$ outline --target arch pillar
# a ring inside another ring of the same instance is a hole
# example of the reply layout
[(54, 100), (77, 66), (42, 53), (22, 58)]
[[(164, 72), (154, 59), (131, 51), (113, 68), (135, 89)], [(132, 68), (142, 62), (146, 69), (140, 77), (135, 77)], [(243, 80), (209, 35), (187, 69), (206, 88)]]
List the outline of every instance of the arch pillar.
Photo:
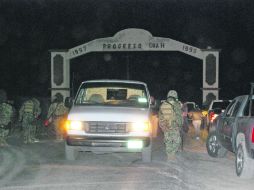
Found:
[(50, 50), (51, 54), (51, 100), (53, 100), (53, 96), (54, 98), (55, 94), (60, 93), (63, 97), (63, 99), (70, 96), (70, 61), (67, 54), (68, 50)]
[(219, 99), (219, 51), (221, 50), (211, 49), (204, 49), (203, 52), (203, 86), (202, 90), (203, 98), (203, 104), (209, 104), (212, 100), (216, 100)]

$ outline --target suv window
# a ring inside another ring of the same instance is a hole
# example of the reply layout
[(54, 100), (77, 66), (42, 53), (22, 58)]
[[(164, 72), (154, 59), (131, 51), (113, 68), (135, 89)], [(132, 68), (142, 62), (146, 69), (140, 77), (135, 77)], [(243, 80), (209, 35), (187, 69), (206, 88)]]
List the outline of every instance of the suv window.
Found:
[(241, 105), (241, 101), (238, 101), (235, 105), (231, 116), (235, 117), (236, 116)]
[(190, 111), (194, 110), (195, 107), (194, 104), (187, 104), (188, 111)]
[(228, 107), (227, 107), (225, 116), (230, 116), (234, 107), (236, 103), (236, 100), (233, 100)]
[(249, 112), (250, 102), (252, 101), (251, 116), (254, 116), (254, 99), (251, 100), (251, 101), (249, 99), (248, 102), (245, 107), (244, 110), (244, 116), (249, 116)]

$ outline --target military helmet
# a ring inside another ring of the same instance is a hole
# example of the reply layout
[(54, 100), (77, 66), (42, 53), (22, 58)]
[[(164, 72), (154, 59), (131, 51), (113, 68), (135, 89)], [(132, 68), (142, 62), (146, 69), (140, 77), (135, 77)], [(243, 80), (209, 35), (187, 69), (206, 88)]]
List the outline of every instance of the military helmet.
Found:
[(63, 97), (60, 93), (56, 93), (55, 95), (55, 99), (53, 99), (57, 102), (63, 102)]
[(3, 102), (5, 102), (7, 99), (7, 94), (5, 90), (4, 89), (0, 89), (0, 103)]
[(32, 102), (33, 101), (35, 105), (39, 106), (40, 105), (40, 101), (38, 99), (34, 98), (32, 98)]
[(167, 95), (167, 98), (172, 97), (176, 99), (178, 99), (178, 95), (176, 91), (174, 90), (170, 90)]

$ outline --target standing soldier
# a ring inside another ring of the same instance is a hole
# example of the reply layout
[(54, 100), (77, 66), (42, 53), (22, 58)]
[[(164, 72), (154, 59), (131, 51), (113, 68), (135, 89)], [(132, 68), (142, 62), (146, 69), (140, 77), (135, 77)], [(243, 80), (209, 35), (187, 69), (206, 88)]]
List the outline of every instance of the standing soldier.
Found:
[(55, 96), (55, 98), (49, 108), (47, 117), (50, 122), (51, 120), (55, 128), (56, 134), (56, 140), (63, 140), (63, 135), (64, 131), (63, 129), (63, 125), (62, 125), (66, 115), (68, 111), (68, 110), (65, 106), (63, 102), (63, 97), (61, 94), (57, 93)]
[(5, 91), (4, 90), (0, 90), (0, 146), (8, 146), (6, 139), (9, 133), (10, 127), (11, 129), (11, 124), (13, 117), (14, 111), (13, 107), (9, 104), (7, 102), (7, 95)]
[(181, 105), (179, 101), (178, 100), (178, 96), (176, 91), (174, 90), (170, 90), (167, 95), (167, 99), (162, 104), (159, 111), (159, 124), (162, 129), (164, 133), (164, 142), (166, 146), (166, 152), (169, 160), (173, 160), (175, 159), (175, 155), (179, 150), (180, 152), (182, 141), (180, 132), (183, 124), (183, 120), (182, 116)]
[(41, 113), (40, 102), (38, 99), (34, 98), (32, 98), (32, 100), (34, 103), (34, 120), (31, 131), (31, 136), (32, 142), (39, 142), (39, 139), (36, 138), (37, 125), (38, 121), (37, 123), (36, 121), (39, 117)]
[(36, 132), (36, 120), (40, 114), (41, 112), (40, 106), (40, 102), (35, 98), (31, 98), (33, 99), (28, 99), (28, 100), (24, 102), (19, 111), (19, 120), (22, 124), (22, 127), (24, 131), (24, 143), (26, 144), (28, 143), (39, 142), (39, 140), (35, 138)]

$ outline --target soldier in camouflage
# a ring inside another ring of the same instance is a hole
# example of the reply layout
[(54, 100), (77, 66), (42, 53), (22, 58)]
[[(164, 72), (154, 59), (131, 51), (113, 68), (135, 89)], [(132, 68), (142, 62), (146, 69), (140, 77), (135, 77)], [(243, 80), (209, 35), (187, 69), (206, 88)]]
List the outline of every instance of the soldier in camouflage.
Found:
[(52, 123), (55, 128), (56, 134), (56, 140), (63, 140), (63, 136), (64, 132), (63, 125), (65, 118), (68, 112), (68, 110), (65, 106), (63, 102), (63, 97), (61, 94), (57, 93), (55, 96), (55, 98), (49, 108), (48, 112), (47, 117)]
[(12, 106), (13, 105), (8, 104), (7, 101), (7, 95), (5, 91), (4, 90), (0, 90), (0, 146), (6, 146), (8, 145), (6, 141), (6, 139), (9, 133), (11, 126), (10, 126), (13, 119), (14, 110)]
[(24, 131), (24, 142), (25, 144), (30, 143), (39, 142), (39, 140), (35, 137), (36, 135), (36, 120), (41, 113), (40, 103), (36, 98), (32, 98), (30, 99), (29, 99), (23, 103), (19, 111), (19, 120), (22, 124), (22, 127)]
[[(34, 117), (35, 119), (33, 120), (37, 120), (39, 117), (41, 113), (40, 101), (38, 99), (34, 98), (32, 98), (32, 100), (34, 103)], [(33, 123), (32, 127), (33, 126), (31, 130), (31, 136), (32, 142), (39, 142), (39, 139), (36, 138), (37, 124), (39, 122), (33, 122)]]
[(175, 159), (175, 154), (179, 151), (181, 150), (181, 145), (182, 141), (180, 132), (183, 124), (181, 105), (179, 101), (178, 100), (178, 96), (176, 91), (174, 90), (170, 90), (167, 95), (167, 100), (161, 104), (159, 112), (159, 125), (164, 133), (164, 142), (166, 146), (166, 152), (169, 160)]

